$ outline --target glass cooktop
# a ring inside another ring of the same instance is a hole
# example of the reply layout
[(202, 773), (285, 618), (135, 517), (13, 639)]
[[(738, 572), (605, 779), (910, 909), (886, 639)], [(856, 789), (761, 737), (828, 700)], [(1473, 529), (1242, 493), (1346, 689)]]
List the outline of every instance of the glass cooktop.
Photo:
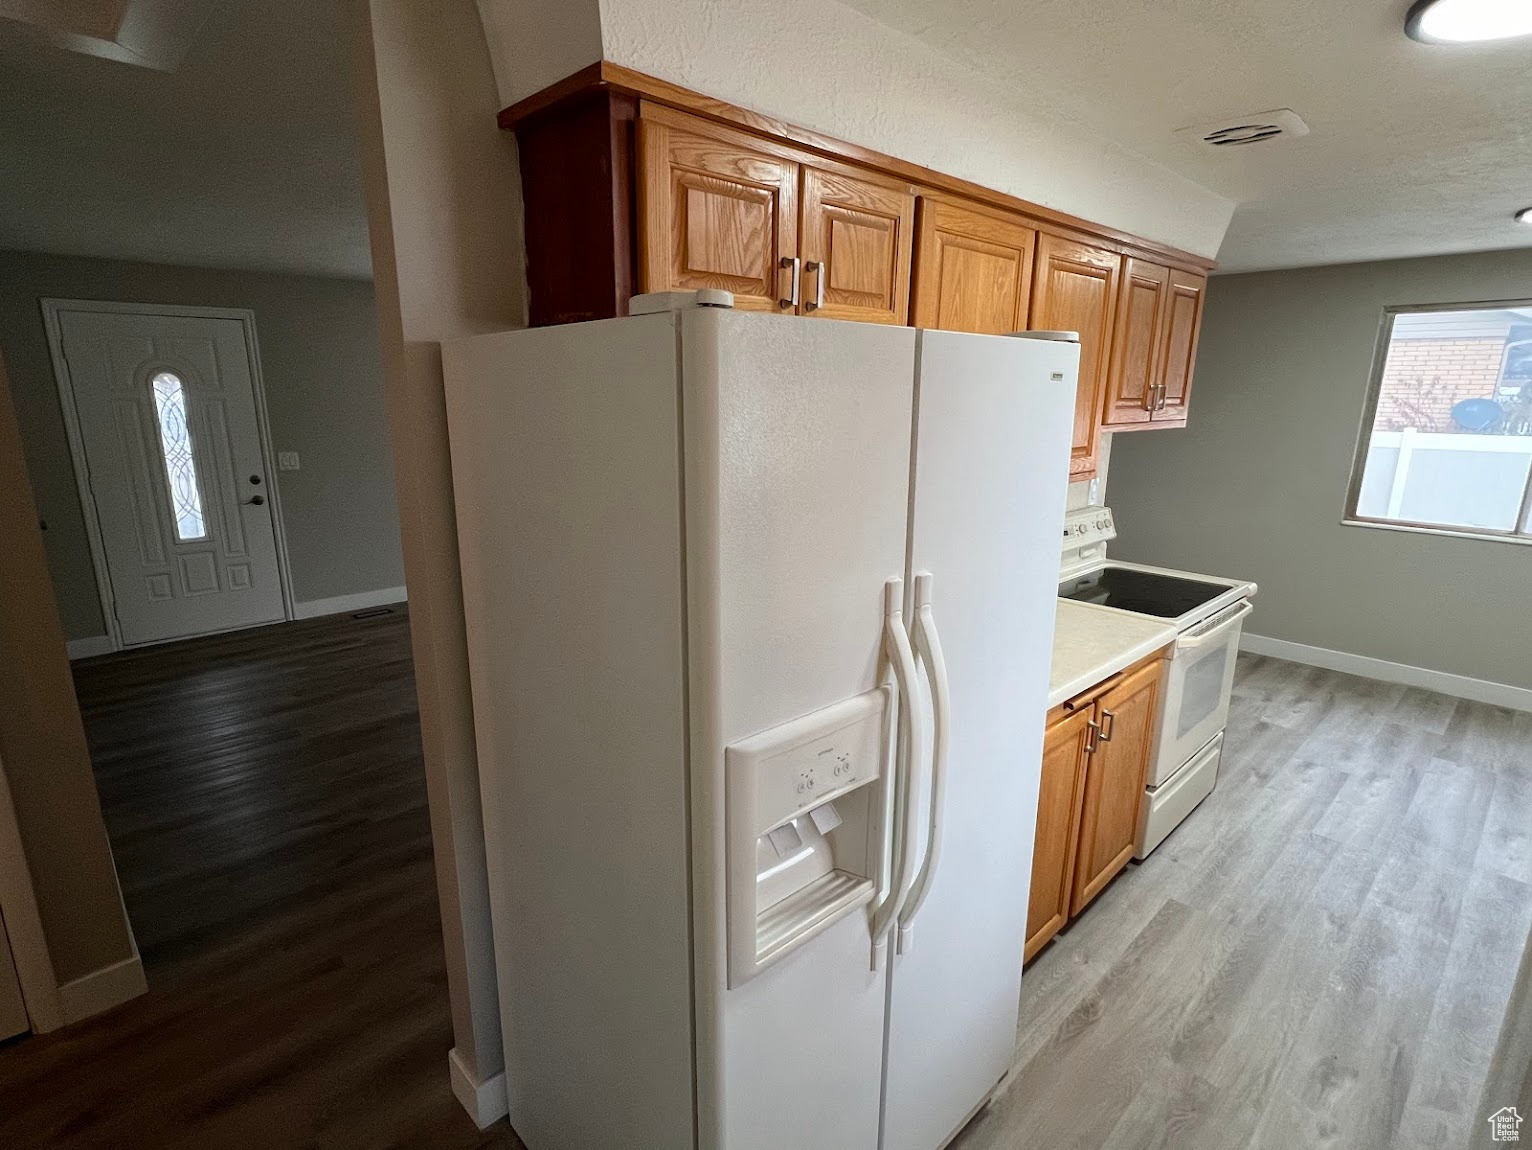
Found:
[(1109, 565), (1084, 575), (1061, 582), (1059, 589), (1059, 597), (1165, 618), (1174, 619), (1230, 591), (1230, 586)]

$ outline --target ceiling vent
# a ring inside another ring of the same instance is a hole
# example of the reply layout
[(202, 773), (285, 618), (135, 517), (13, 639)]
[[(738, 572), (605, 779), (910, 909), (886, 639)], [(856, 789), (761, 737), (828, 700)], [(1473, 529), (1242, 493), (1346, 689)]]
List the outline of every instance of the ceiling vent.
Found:
[(1292, 109), (1278, 109), (1228, 118), (1200, 125), (1180, 129), (1174, 134), (1193, 146), (1225, 149), (1253, 145), (1289, 137), (1308, 135), (1309, 127)]

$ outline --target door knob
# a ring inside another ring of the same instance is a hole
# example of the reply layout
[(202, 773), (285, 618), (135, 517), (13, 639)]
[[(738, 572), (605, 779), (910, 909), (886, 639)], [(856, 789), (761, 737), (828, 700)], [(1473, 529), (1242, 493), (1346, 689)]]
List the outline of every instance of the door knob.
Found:
[(264, 505), (265, 501), (263, 495), (254, 495), (250, 500), (243, 501), (245, 505), (249, 505), (260, 506)]

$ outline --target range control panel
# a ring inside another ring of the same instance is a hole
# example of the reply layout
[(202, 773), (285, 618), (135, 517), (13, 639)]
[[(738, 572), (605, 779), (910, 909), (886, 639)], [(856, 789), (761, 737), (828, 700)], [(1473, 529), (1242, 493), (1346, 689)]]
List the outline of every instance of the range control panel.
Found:
[(1116, 537), (1115, 525), (1111, 509), (1106, 507), (1090, 507), (1067, 513), (1063, 531), (1062, 549), (1068, 551), (1110, 541)]
[(729, 772), (745, 770), (754, 775), (756, 787), (754, 799), (755, 833), (761, 834), (806, 811), (880, 776), (885, 750), (888, 689), (881, 688), (788, 723), (726, 748)]

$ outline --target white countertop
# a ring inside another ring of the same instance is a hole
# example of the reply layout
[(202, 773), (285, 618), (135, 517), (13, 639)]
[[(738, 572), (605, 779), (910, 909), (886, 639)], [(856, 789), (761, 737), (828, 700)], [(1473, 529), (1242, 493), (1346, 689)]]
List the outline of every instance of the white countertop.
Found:
[(1178, 632), (1172, 622), (1067, 599), (1058, 599), (1048, 704), (1050, 709), (1174, 641)]

